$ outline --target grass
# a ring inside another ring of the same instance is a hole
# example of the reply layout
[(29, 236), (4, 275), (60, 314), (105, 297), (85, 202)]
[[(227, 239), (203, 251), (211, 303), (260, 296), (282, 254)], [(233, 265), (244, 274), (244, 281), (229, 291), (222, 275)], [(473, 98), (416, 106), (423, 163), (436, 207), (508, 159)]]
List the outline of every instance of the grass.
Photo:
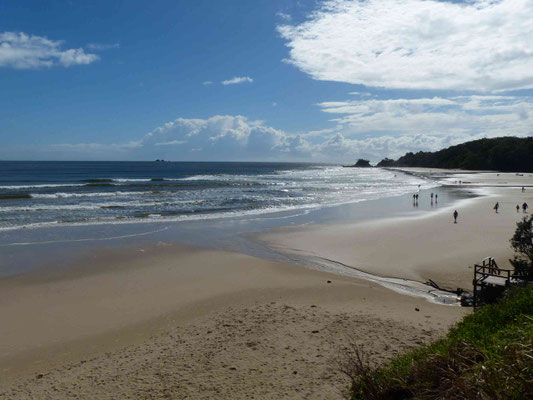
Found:
[(497, 399), (508, 400), (533, 398), (533, 286), (511, 290), (498, 304), (488, 305), (477, 312), (467, 316), (452, 329), (445, 338), (396, 358), (383, 366), (375, 368), (370, 367), (361, 349), (354, 345), (340, 368), (352, 381), (351, 400), (420, 399)]

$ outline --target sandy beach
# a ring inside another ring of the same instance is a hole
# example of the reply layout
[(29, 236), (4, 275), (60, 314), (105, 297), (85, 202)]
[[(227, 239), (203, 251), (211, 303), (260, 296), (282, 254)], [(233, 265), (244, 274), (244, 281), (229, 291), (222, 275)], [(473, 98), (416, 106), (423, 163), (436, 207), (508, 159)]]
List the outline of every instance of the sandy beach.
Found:
[[(268, 399), (291, 398), (323, 399), (342, 398), (350, 382), (336, 369), (336, 360), (353, 339), (366, 350), (375, 364), (445, 334), (451, 325), (471, 310), (466, 308), (434, 304), (420, 297), (402, 295), (371, 282), (291, 265), (275, 263), (236, 253), (178, 246), (153, 245), (126, 250), (102, 251), (69, 267), (0, 279), (0, 399), (110, 399), (114, 398), (149, 399), (211, 399)], [(326, 258), (375, 274), (424, 281), (431, 278), (442, 286), (470, 288), (472, 265), (490, 254), (503, 266), (512, 254), (508, 241), (523, 212), (517, 213), (515, 206), (525, 201), (533, 205), (533, 196), (517, 187), (484, 188), (484, 196), (460, 201), (456, 206), (413, 217), (391, 218), (354, 224), (310, 225), (279, 229), (260, 235), (260, 239), (280, 251)], [(459, 210), (458, 224), (453, 224), (453, 207)], [(498, 201), (502, 207), (496, 215), (491, 207)], [(525, 185), (533, 183), (525, 176), (519, 183)]]
[(378, 362), (439, 336), (467, 310), (431, 304), (420, 298), (404, 296), (367, 282), (298, 267), (267, 262), (239, 254), (183, 248), (154, 248), (139, 249), (134, 258), (119, 254), (96, 254), (90, 265), (84, 264), (67, 270), (21, 276), (1, 281), (0, 314), (4, 317), (0, 334), (2, 379), (0, 395), (6, 398), (80, 398), (212, 398), (215, 394), (221, 398), (339, 398), (348, 383), (335, 368), (335, 359), (352, 338), (368, 349), (374, 361)]
[[(471, 285), (473, 265), (488, 256), (494, 257), (501, 267), (509, 267), (509, 259), (514, 255), (509, 243), (516, 226), (516, 222), (525, 216), (521, 209), (517, 214), (516, 205), (533, 204), (533, 188), (522, 192), (521, 187), (533, 185), (533, 177), (494, 173), (472, 174), (462, 173), (445, 179), (446, 183), (464, 180), (472, 184), (462, 184), (460, 188), (482, 195), (477, 197), (460, 201), (454, 206), (441, 209), (435, 204), (436, 211), (417, 217), (397, 217), (352, 224), (320, 225), (279, 229), (271, 233), (260, 235), (259, 239), (282, 252), (300, 254), (307, 254), (336, 261), (372, 274), (388, 277), (404, 278), (424, 282), (431, 279), (443, 287), (454, 289), (458, 287), (469, 289)], [(456, 208), (459, 214), (457, 224), (453, 223), (453, 213)], [(498, 202), (500, 206), (498, 214), (494, 212), (493, 207)], [(427, 195), (418, 202), (431, 202)], [(411, 169), (420, 174), (429, 171)]]

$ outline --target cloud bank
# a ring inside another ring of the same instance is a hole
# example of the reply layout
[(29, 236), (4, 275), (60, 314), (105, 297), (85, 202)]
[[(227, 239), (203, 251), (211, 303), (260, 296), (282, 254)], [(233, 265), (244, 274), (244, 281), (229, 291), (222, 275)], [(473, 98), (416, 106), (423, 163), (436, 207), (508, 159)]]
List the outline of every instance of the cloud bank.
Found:
[(142, 153), (146, 152), (191, 160), (221, 159), (225, 160), (248, 159), (276, 159), (282, 157), (284, 153), (292, 155), (298, 154), (299, 150), (292, 139), (283, 132), (274, 128), (266, 126), (260, 121), (252, 121), (243, 116), (218, 115), (205, 119), (192, 119), (178, 118), (159, 127), (145, 136), (138, 144), (139, 149)]
[(349, 100), (341, 102), (324, 102), (317, 105), (324, 111), (333, 116), (332, 121), (342, 125), (345, 132), (371, 134), (412, 134), (425, 133), (436, 135), (451, 133), (482, 134), (492, 137), (510, 135), (525, 136), (533, 134), (533, 99), (529, 97), (505, 96), (490, 96), (473, 95), (462, 96), (404, 99), (377, 99)]
[(87, 53), (81, 48), (75, 49), (62, 49), (63, 42), (50, 40), (45, 37), (31, 35), (21, 32), (4, 32), (0, 34), (0, 67), (10, 67), (18, 69), (33, 69), (43, 67), (50, 67), (58, 65), (65, 67), (80, 65), (89, 64), (98, 60), (99, 56), (95, 54)]
[(316, 131), (293, 133), (274, 128), (261, 121), (254, 121), (240, 115), (217, 115), (203, 119), (179, 118), (161, 125), (138, 140), (125, 143), (106, 144), (96, 143), (58, 144), (37, 147), (0, 148), (0, 158), (11, 159), (21, 159), (152, 160), (157, 158), (178, 161), (297, 161), (346, 163), (362, 157), (376, 162), (385, 157), (397, 158), (409, 151), (433, 151), (456, 144), (481, 138), (512, 135), (517, 136), (533, 136), (533, 99), (515, 96), (465, 96), (400, 99), (375, 99), (364, 96), (359, 100), (348, 100), (340, 102), (324, 102), (317, 105), (321, 111), (332, 116), (333, 128)]
[(430, 0), (331, 0), (326, 2), (302, 24), (278, 26), (278, 30), (290, 50), (288, 62), (318, 80), (334, 81), (378, 87), (414, 89), (445, 89), (487, 91), (497, 91), (533, 88), (533, 0), (473, 0), (462, 3)]

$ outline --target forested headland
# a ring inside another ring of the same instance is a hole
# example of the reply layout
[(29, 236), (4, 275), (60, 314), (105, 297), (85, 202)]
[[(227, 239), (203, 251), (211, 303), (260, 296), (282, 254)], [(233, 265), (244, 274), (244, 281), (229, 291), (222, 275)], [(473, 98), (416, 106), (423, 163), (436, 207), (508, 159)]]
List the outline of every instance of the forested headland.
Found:
[(495, 170), (505, 172), (533, 172), (533, 137), (522, 138), (514, 137), (502, 137), (498, 138), (481, 139), (460, 144), (435, 152), (426, 152), (408, 153), (396, 160), (384, 159), (376, 165), (380, 167), (419, 167), (476, 170)]

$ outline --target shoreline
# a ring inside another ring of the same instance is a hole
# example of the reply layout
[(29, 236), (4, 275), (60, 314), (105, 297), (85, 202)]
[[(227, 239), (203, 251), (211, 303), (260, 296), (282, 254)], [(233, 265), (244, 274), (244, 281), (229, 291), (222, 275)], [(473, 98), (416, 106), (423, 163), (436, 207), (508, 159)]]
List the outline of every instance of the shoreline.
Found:
[[(15, 232), (21, 229), (45, 229), (49, 227), (72, 227), (138, 224), (149, 223), (154, 224), (199, 221), (209, 221), (222, 218), (246, 219), (273, 214), (296, 214), (322, 208), (405, 193), (416, 187), (421, 180), (406, 176), (396, 178), (386, 170), (358, 171), (347, 174), (340, 166), (317, 164), (285, 164), (273, 163), (271, 168), (265, 169), (260, 175), (255, 167), (223, 168), (192, 171), (179, 165), (170, 172), (159, 171), (164, 178), (146, 178), (147, 171), (142, 171), (138, 178), (113, 178), (87, 171), (85, 179), (66, 180), (60, 175), (51, 180), (50, 186), (42, 179), (32, 183), (27, 180), (21, 181), (25, 185), (0, 186), (0, 191), (7, 192), (1, 208), (15, 214), (11, 220), (0, 219), (0, 241), (3, 232)], [(47, 211), (44, 216), (37, 215), (27, 218), (19, 212)], [(232, 204), (224, 202), (234, 197), (242, 198), (243, 203)], [(374, 191), (374, 186), (364, 184), (371, 181), (379, 182), (380, 190)], [(19, 192), (24, 188), (34, 188), (37, 193)], [(223, 195), (212, 195), (208, 188), (220, 188), (214, 191)], [(64, 213), (68, 214), (70, 209), (74, 212), (65, 219)], [(151, 170), (150, 175), (157, 173)]]
[[(357, 223), (324, 223), (332, 215), (342, 215), (349, 207), (317, 214), (314, 224), (304, 223), (247, 235), (238, 246), (255, 245), (258, 238), (282, 253), (281, 262), (218, 249), (205, 249), (154, 239), (110, 247), (86, 248), (74, 265), (68, 258), (63, 265), (0, 278), (0, 313), (6, 322), (0, 329), (0, 394), (12, 399), (41, 398), (71, 398), (74, 392), (81, 398), (144, 397), (150, 390), (154, 397), (231, 398), (251, 395), (263, 399), (306, 396), (311, 399), (338, 398), (349, 382), (334, 368), (335, 358), (352, 338), (369, 352), (372, 363), (380, 363), (407, 350), (441, 337), (454, 323), (471, 311), (461, 307), (444, 307), (417, 297), (398, 293), (377, 282), (333, 273), (335, 266), (326, 271), (304, 263), (316, 257), (375, 274), (419, 281), (427, 275), (438, 283), (464, 284), (471, 274), (463, 262), (484, 253), (488, 247), (504, 250), (518, 215), (509, 212), (510, 201), (517, 196), (516, 189), (490, 189), (491, 195), (502, 197), (500, 215), (492, 213), (493, 196), (468, 198), (469, 185), (459, 188), (466, 198), (448, 206), (460, 207), (459, 225), (450, 224), (446, 197), (441, 211), (422, 203), (420, 210), (411, 206), (408, 196), (362, 204), (352, 212), (366, 214)], [(399, 210), (394, 217), (376, 219), (376, 204)], [(479, 241), (471, 240), (472, 227), (479, 226), (485, 236)], [(425, 202), (430, 191), (423, 191), (420, 202)], [(387, 268), (392, 257), (396, 262), (393, 270)], [(533, 202), (528, 192), (523, 196)]]
[[(478, 196), (461, 200), (433, 212), (417, 215), (388, 217), (369, 221), (308, 225), (304, 227), (287, 227), (256, 235), (256, 239), (284, 254), (320, 258), (337, 263), (380, 278), (404, 279), (422, 283), (431, 279), (441, 286), (450, 289), (461, 288), (471, 289), (471, 272), (467, 268), (489, 255), (496, 257), (499, 265), (506, 265), (513, 254), (508, 244), (517, 223), (525, 214), (517, 213), (514, 206), (525, 201), (533, 204), (533, 192), (521, 192), (520, 188), (533, 184), (533, 178), (520, 176), (520, 180), (502, 187), (491, 187), (480, 183), (453, 186), (465, 192), (476, 191)], [(501, 180), (501, 174), (506, 179), (517, 175), (482, 172), (484, 181), (488, 178)], [(410, 172), (428, 176), (441, 175), (442, 171), (418, 169)], [(459, 223), (454, 226), (451, 214), (454, 209), (459, 209)], [(496, 200), (502, 205), (497, 215), (491, 210)], [(445, 274), (439, 269), (439, 265), (449, 265)], [(455, 175), (451, 174), (446, 179), (451, 180)], [(461, 172), (462, 176), (471, 177)], [(450, 185), (444, 180), (443, 185)], [(452, 227), (459, 228), (452, 232)]]
[[(421, 214), (436, 210), (426, 204), (416, 208), (410, 206), (410, 194), (396, 196), (386, 197), (307, 210), (294, 214), (278, 213), (259, 215), (253, 218), (222, 218), (211, 220), (165, 223), (164, 222), (77, 226), (58, 226), (26, 230), (18, 230), (0, 234), (0, 248), (4, 256), (0, 255), (0, 262), (3, 266), (0, 277), (64, 266), (77, 262), (80, 257), (89, 257), (92, 251), (97, 251), (101, 248), (124, 248), (162, 243), (203, 247), (207, 244), (211, 248), (240, 252), (256, 257), (284, 263), (290, 262), (290, 258), (271, 250), (256, 241), (247, 239), (253, 234), (279, 227), (341, 221), (348, 219), (356, 221), (381, 218), (384, 212), (389, 216)], [(471, 195), (447, 188), (442, 194), (441, 204), (443, 205)]]

